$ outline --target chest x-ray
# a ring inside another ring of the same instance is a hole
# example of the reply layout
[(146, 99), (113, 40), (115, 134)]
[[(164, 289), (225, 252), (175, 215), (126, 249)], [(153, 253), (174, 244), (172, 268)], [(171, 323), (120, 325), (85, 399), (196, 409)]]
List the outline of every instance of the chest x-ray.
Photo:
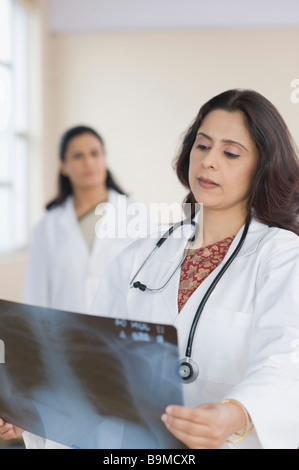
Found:
[(183, 444), (179, 442), (170, 434), (161, 421), (161, 415), (169, 403), (182, 404), (182, 391), (177, 369), (178, 363), (177, 337), (175, 328), (171, 326), (84, 315), (38, 307), (0, 300), (0, 338), (3, 346), (4, 360), (0, 365), (0, 417), (35, 434), (75, 448), (129, 449), (182, 448)]

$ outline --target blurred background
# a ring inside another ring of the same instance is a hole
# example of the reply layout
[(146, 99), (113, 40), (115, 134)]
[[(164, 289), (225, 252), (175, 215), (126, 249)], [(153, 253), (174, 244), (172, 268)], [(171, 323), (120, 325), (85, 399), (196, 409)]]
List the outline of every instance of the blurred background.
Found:
[(233, 87), (252, 88), (263, 94), (275, 104), (285, 119), (297, 143), (299, 142), (299, 94), (295, 92), (299, 85), (299, 0), (183, 0), (0, 0), (0, 298), (20, 300), (28, 242), (33, 227), (43, 212), (45, 203), (55, 195), (58, 165), (57, 147), (62, 132), (70, 126), (82, 123), (96, 128), (106, 140), (108, 164), (120, 183), (135, 200), (143, 202), (181, 202), (186, 192), (177, 181), (172, 165), (182, 134), (192, 121), (203, 102), (220, 92)]

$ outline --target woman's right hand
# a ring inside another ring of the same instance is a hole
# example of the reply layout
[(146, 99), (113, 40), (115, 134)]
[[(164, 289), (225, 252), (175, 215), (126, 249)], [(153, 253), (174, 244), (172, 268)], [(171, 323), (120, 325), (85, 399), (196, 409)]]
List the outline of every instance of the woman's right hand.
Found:
[(17, 438), (21, 436), (24, 430), (9, 423), (4, 422), (0, 417), (0, 439), (7, 440), (9, 440)]

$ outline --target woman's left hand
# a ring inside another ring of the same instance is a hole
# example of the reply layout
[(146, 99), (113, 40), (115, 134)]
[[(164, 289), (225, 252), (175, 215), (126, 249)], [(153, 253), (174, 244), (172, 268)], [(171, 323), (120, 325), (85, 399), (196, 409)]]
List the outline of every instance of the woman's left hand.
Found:
[(188, 447), (194, 449), (213, 449), (220, 448), (229, 436), (240, 430), (245, 424), (244, 414), (240, 408), (233, 403), (207, 403), (194, 408), (184, 406), (172, 405), (167, 407), (162, 417), (162, 420), (173, 435)]

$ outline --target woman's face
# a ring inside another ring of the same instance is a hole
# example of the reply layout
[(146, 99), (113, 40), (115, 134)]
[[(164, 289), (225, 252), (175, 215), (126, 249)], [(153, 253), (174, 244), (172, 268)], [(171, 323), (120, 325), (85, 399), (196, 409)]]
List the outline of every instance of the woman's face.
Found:
[(217, 210), (230, 210), (239, 211), (242, 215), (246, 214), (246, 203), (251, 181), (256, 168), (258, 157), (258, 152), (246, 126), (245, 119), (241, 112), (230, 112), (223, 110), (214, 110), (204, 118), (198, 130), (197, 135), (190, 154), (189, 175), (189, 182), (191, 190), (197, 202), (202, 203), (205, 208)]
[(61, 164), (61, 171), (63, 175), (68, 177), (74, 190), (79, 189), (88, 189), (97, 186), (105, 185), (107, 173), (106, 161), (103, 147), (99, 139), (92, 134), (87, 133), (72, 138), (68, 143), (65, 154), (65, 160)]

